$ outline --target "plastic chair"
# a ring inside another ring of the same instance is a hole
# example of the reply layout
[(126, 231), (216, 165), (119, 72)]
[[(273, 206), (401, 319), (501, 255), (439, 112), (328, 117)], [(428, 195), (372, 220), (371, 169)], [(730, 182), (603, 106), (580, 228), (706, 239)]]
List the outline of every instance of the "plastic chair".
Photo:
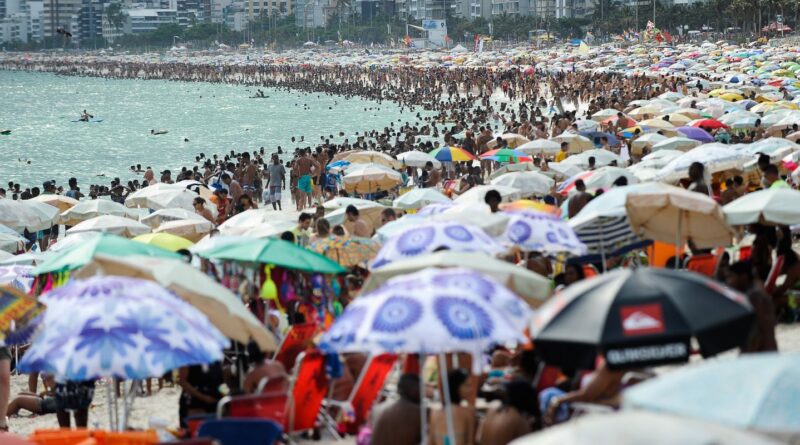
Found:
[(112, 432), (99, 430), (92, 432), (92, 437), (97, 440), (98, 445), (155, 445), (159, 440), (155, 431), (138, 431)]
[(700, 274), (710, 278), (714, 276), (719, 258), (717, 255), (712, 254), (701, 254), (693, 255), (687, 259), (685, 267), (686, 269)]
[(38, 445), (75, 445), (92, 437), (91, 431), (84, 429), (71, 430), (69, 429), (56, 429), (54, 430), (37, 430), (29, 436), (29, 440)]
[(218, 409), (217, 417), (221, 418), (225, 406), (227, 405), (228, 409), (227, 416), (237, 418), (257, 418), (274, 420), (278, 424), (284, 425), (286, 417), (286, 413), (288, 401), (288, 394), (284, 392), (277, 393), (266, 393), (225, 398), (221, 400)]
[(283, 435), (280, 426), (272, 420), (254, 419), (226, 418), (207, 421), (202, 424), (199, 431), (199, 436), (212, 438), (216, 440), (222, 445), (272, 445)]
[[(339, 407), (346, 410), (352, 410), (353, 419), (346, 424), (348, 433), (357, 434), (359, 428), (367, 422), (372, 406), (379, 396), (387, 377), (392, 370), (397, 360), (397, 356), (392, 354), (384, 354), (370, 357), (358, 378), (347, 400), (343, 402), (328, 400), (329, 405)], [(333, 423), (330, 417), (326, 415), (326, 421)]]
[(294, 368), (297, 358), (312, 342), (317, 329), (316, 324), (310, 323), (292, 325), (282, 340), (274, 359), (283, 364), (286, 370), (290, 371)]
[(778, 278), (781, 274), (785, 260), (785, 256), (781, 255), (774, 260), (772, 267), (764, 284), (764, 288), (766, 292), (770, 294), (774, 291), (776, 287), (776, 283)]

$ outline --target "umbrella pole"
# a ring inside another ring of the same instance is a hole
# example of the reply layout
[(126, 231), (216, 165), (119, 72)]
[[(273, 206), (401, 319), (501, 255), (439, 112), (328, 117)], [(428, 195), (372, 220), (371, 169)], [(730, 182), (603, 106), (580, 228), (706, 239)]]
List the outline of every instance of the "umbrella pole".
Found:
[(444, 440), (444, 445), (454, 445), (455, 437), (452, 404), (449, 392), (449, 383), (446, 359), (444, 353), (439, 352), (439, 367), (442, 384), (442, 391), (444, 398), (444, 405), (447, 429), (447, 434), (445, 442)]
[(106, 392), (108, 408), (109, 422), (109, 430), (114, 432), (115, 428), (113, 410), (112, 403), (113, 405), (112, 392), (114, 391), (113, 384), (114, 379), (112, 378), (106, 380)]
[(420, 404), (421, 438), (420, 445), (426, 445), (427, 441), (427, 423), (426, 400), (426, 391), (424, 375), (424, 362), (426, 357), (425, 354), (420, 353), (418, 356), (419, 366), (419, 378)]
[(682, 220), (682, 215), (683, 211), (679, 209), (678, 214), (677, 232), (675, 250), (676, 248), (675, 263), (675, 270), (679, 269), (680, 257), (681, 242)]

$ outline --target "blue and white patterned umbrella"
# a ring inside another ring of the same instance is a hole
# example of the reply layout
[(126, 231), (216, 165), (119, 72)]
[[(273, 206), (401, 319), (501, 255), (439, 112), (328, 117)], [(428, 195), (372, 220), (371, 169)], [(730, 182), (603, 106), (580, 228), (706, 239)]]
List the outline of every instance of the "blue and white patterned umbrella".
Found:
[(482, 252), (493, 256), (505, 251), (505, 248), (479, 228), (454, 222), (430, 221), (415, 226), (401, 232), (389, 238), (374, 260), (371, 268), (376, 268), (400, 259), (405, 259), (425, 253), (430, 253), (444, 248), (455, 251)]
[(222, 351), (228, 344), (228, 340), (196, 309), (153, 282), (125, 277), (96, 277), (86, 280), (75, 280), (46, 294), (39, 299), (48, 306), (40, 329), (19, 365), (22, 372), (45, 372), (64, 379), (80, 381), (105, 377), (136, 379), (161, 376), (166, 372), (183, 366), (211, 363), (222, 359)]
[(587, 254), (587, 246), (580, 241), (574, 231), (566, 222), (557, 216), (545, 213), (530, 211), (513, 212), (505, 233), (505, 240), (526, 251), (533, 251), (548, 254), (566, 253), (578, 256)]
[(35, 278), (31, 273), (33, 266), (21, 265), (10, 265), (8, 266), (0, 266), (0, 285), (8, 285), (17, 289), (25, 293), (29, 293), (33, 285), (34, 279)]
[(533, 312), (524, 301), (491, 278), (469, 269), (428, 269), (392, 279), (375, 291), (359, 297), (350, 304), (322, 338), (320, 344), (325, 349), (341, 352), (402, 353), (480, 352), (495, 344), (525, 342), (523, 331)]

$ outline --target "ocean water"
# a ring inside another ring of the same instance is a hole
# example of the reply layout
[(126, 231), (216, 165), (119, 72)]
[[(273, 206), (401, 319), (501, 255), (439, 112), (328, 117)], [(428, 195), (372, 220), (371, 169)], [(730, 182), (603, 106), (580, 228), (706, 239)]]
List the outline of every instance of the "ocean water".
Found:
[[(401, 112), (398, 106), (389, 102), (378, 103), (371, 101), (264, 89), (268, 99), (248, 99), (256, 90), (251, 87), (203, 83), (185, 83), (161, 81), (109, 80), (95, 78), (61, 77), (50, 74), (0, 71), (0, 128), (13, 130), (9, 136), (0, 135), (0, 187), (12, 180), (26, 186), (39, 186), (48, 179), (65, 186), (68, 178), (75, 176), (84, 190), (91, 184), (108, 184), (114, 176), (125, 180), (141, 177), (129, 171), (132, 165), (152, 166), (156, 172), (166, 169), (177, 170), (195, 165), (195, 156), (202, 152), (208, 157), (213, 153), (223, 154), (232, 151), (255, 150), (263, 146), (267, 152), (275, 152), (280, 145), (286, 150), (313, 145), (322, 136), (334, 135), (337, 142), (340, 130), (353, 142), (356, 132), (385, 128), (389, 125), (415, 121), (416, 110)], [(102, 121), (98, 123), (75, 122), (83, 109)], [(150, 134), (151, 129), (167, 129), (167, 134), (154, 136)], [(300, 136), (305, 136), (305, 143), (299, 142)], [(290, 142), (293, 135), (298, 142)]]

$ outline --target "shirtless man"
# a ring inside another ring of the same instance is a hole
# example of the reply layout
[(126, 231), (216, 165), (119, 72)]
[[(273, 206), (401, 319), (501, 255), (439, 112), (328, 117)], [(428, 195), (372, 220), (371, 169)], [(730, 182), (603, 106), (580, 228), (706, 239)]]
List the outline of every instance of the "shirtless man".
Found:
[(293, 171), (297, 179), (297, 210), (301, 211), (306, 207), (311, 205), (312, 194), (313, 190), (312, 182), (312, 174), (320, 170), (319, 163), (310, 158), (305, 150), (300, 150), (298, 158), (294, 162)]
[(591, 195), (586, 192), (586, 188), (583, 180), (579, 179), (575, 181), (575, 187), (576, 193), (569, 198), (568, 215), (571, 218), (578, 214), (583, 207), (591, 200)]
[(354, 205), (349, 205), (346, 209), (346, 217), (348, 222), (352, 223), (353, 228), (352, 235), (357, 237), (368, 238), (372, 236), (372, 229), (368, 223), (363, 219), (360, 216), (358, 209)]

